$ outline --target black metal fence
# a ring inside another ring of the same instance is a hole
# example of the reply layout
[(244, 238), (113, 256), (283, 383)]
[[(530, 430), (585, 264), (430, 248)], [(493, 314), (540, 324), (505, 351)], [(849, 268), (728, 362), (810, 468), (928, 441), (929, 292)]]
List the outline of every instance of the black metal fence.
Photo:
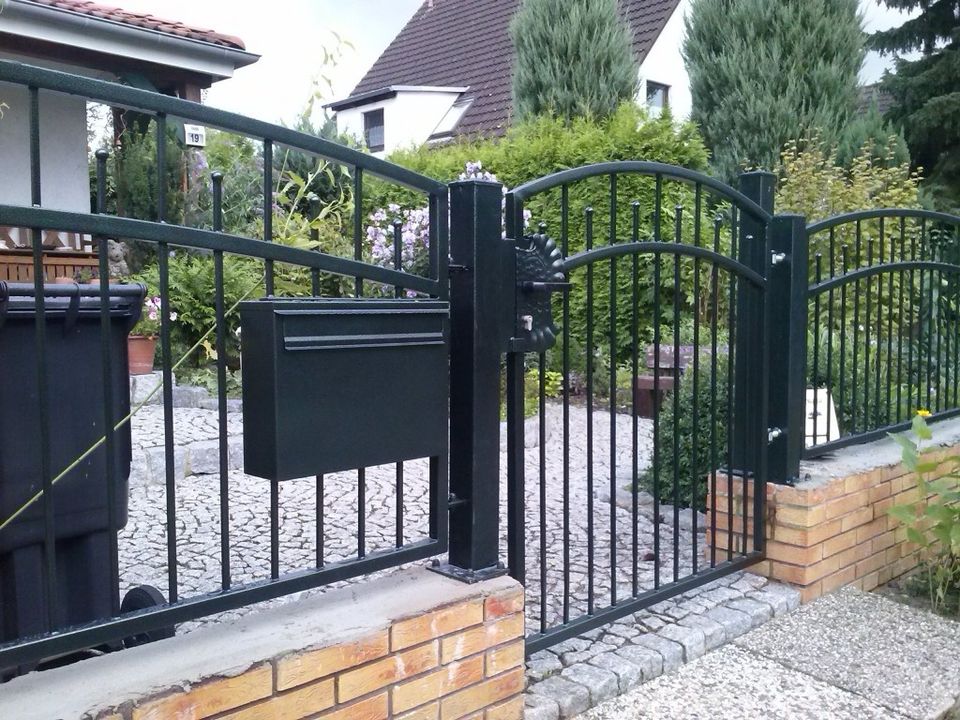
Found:
[[(690, 170), (646, 162), (606, 163), (551, 174), (505, 193), (499, 184), (477, 181), (443, 184), (330, 141), (165, 96), (10, 62), (0, 62), (0, 81), (29, 87), (30, 207), (0, 205), (0, 225), (31, 229), (34, 283), (0, 286), (0, 333), (16, 320), (27, 333), (16, 358), (0, 354), (6, 384), (0, 391), (0, 670), (7, 675), (80, 650), (110, 650), (168, 634), (175, 625), (448, 552), (440, 571), (469, 581), (508, 572), (527, 584), (528, 653), (762, 560), (765, 482), (794, 482), (802, 459), (899, 428), (921, 407), (945, 418), (960, 407), (957, 218), (914, 210), (858, 212), (807, 227), (803, 217), (774, 214), (772, 174), (746, 173), (737, 190)], [(44, 284), (43, 231), (89, 234), (98, 250), (100, 279), (110, 277), (108, 238), (121, 238), (157, 260), (162, 486), (137, 490), (147, 518), (137, 538), (125, 538), (131, 426), (142, 406), (127, 404), (124, 339), (145, 288), (135, 284)], [(96, 154), (95, 212), (65, 212), (44, 207), (39, 112), (45, 93), (67, 93), (129, 113), (152, 134), (155, 196), (149, 221), (107, 213), (109, 152)], [(202, 255), (210, 262), (209, 322), (187, 354), (203, 346), (215, 361), (216, 467), (212, 482), (183, 484), (178, 475), (178, 425), (173, 380), (186, 355), (174, 351), (171, 294), (179, 282), (171, 253)], [(264, 296), (289, 335), (248, 337), (245, 348), (263, 353), (256, 373), (244, 374), (245, 408), (271, 408), (264, 384), (273, 383), (298, 402), (296, 432), (279, 430), (258, 413), (244, 424), (274, 442), (263, 468), (299, 452), (276, 440), (296, 438), (305, 458), (327, 453), (305, 480), (294, 462), (252, 485), (230, 472), (229, 327), (244, 300)], [(252, 180), (212, 173), (208, 216), (200, 223), (175, 222), (168, 211), (169, 135), (184, 121), (244, 136), (258, 147), (263, 166)], [(334, 238), (320, 238), (321, 201), (309, 201), (305, 222), (292, 233), (279, 203), (275, 154), (289, 152), (317, 159), (340, 172), (345, 214)], [(381, 363), (271, 364), (284, 352), (427, 347), (450, 355), (428, 372), (399, 356)], [(258, 219), (247, 234), (223, 232), (230, 199), (252, 187), (258, 198)], [(83, 571), (100, 563), (106, 606), (80, 609), (73, 595)], [(74, 381), (62, 361), (64, 338), (82, 331), (96, 342)], [(352, 402), (342, 424), (311, 425), (328, 389)], [(411, 206), (376, 206), (372, 189), (383, 183), (403, 187)], [(100, 503), (89, 517), (65, 519), (69, 491)], [(302, 324), (322, 298), (337, 300), (323, 312), (345, 333)], [(239, 260), (253, 280), (232, 297), (226, 294), (228, 269)], [(121, 602), (119, 589), (153, 580), (163, 590), (135, 593)], [(120, 557), (139, 542), (151, 557), (121, 566)], [(391, 324), (404, 313), (421, 318), (401, 332)], [(215, 537), (214, 545), (198, 545), (198, 524)], [(421, 403), (403, 372), (432, 398)], [(76, 547), (75, 536), (96, 532), (97, 540)], [(9, 587), (32, 588), (12, 604)], [(506, 419), (504, 457), (499, 450), (501, 417)], [(748, 502), (734, 504), (731, 483)], [(56, 408), (74, 394), (69, 414)]]
[[(266, 567), (238, 578), (234, 568), (259, 533), (246, 533), (239, 547), (233, 535), (244, 528), (231, 513), (232, 475), (228, 468), (227, 318), (238, 311), (224, 299), (225, 263), (237, 258), (260, 269), (243, 297), (291, 295), (319, 298), (330, 275), (351, 278), (352, 296), (395, 297), (413, 306), (425, 299), (447, 300), (447, 186), (334, 142), (155, 93), (5, 61), (0, 63), (0, 81), (28, 87), (30, 178), (8, 178), (7, 183), (29, 182), (32, 207), (0, 206), (0, 225), (31, 229), (34, 269), (33, 285), (0, 285), (0, 322), (11, 323), (25, 298), (31, 302), (32, 345), (20, 367), (11, 355), (4, 355), (4, 405), (20, 404), (5, 415), (3, 472), (0, 476), (0, 535), (3, 631), (0, 643), (0, 669), (30, 669), (40, 662), (89, 648), (109, 649), (164, 635), (181, 623), (443, 553), (447, 544), (446, 450), (418, 464), (397, 463), (386, 491), (395, 510), (395, 534), (377, 548), (365, 534), (365, 521), (374, 511), (366, 496), (366, 467), (356, 469), (352, 488), (340, 481), (338, 505), (354, 509), (352, 550), (332, 541), (349, 521), (349, 510), (325, 527), (325, 476), (312, 478), (314, 502), (297, 534), (310, 530), (311, 546), (293, 567), (281, 565), (285, 521), (303, 508), (281, 504), (281, 482), (263, 480), (260, 507), (268, 508)], [(166, 567), (157, 579), (167, 597), (142, 592), (121, 606), (119, 590), (130, 582), (120, 577), (118, 533), (127, 521), (127, 476), (130, 465), (130, 422), (137, 410), (117, 398), (126, 395), (126, 325), (119, 341), (111, 328), (111, 310), (126, 298), (131, 324), (139, 314), (144, 287), (109, 284), (108, 238), (121, 238), (156, 258), (159, 278), (159, 366), (162, 370), (163, 493), (152, 495), (151, 512), (166, 554), (137, 560)], [(213, 322), (204, 336), (216, 357), (217, 452), (219, 469), (203, 522), (218, 536), (219, 586), (198, 589), (194, 581), (184, 592), (184, 576), (199, 560), (179, 538), (187, 529), (179, 494), (173, 376), (184, 360), (171, 347), (170, 286), (185, 279), (170, 275), (171, 253), (187, 251), (211, 256)], [(107, 151), (97, 152), (97, 213), (67, 212), (44, 208), (40, 120), (41, 99), (48, 93), (64, 93), (136, 114), (143, 126), (152, 128), (155, 151), (156, 222), (105, 214)], [(259, 202), (262, 219), (260, 238), (231, 235), (222, 231), (223, 197), (235, 180), (228, 174), (213, 174), (211, 230), (167, 222), (168, 133), (186, 121), (245, 136), (261, 147), (263, 162)], [(350, 178), (352, 238), (344, 257), (331, 254), (303, 236), (310, 249), (277, 242), (274, 222), (277, 182), (272, 154), (291, 150), (335, 165)], [(417, 272), (403, 263), (399, 224), (393, 224), (393, 267), (372, 263), (367, 250), (364, 188), (369, 176), (404, 186), (420, 196), (429, 213), (426, 272)], [(99, 252), (100, 286), (44, 284), (42, 232), (65, 231), (90, 235)], [(87, 357), (63, 357), (79, 346), (59, 343), (74, 311), (86, 318), (103, 351)], [(87, 617), (75, 613), (83, 574), (95, 565), (110, 568), (103, 588), (94, 591), (108, 604)], [(108, 541), (101, 553), (78, 566), (67, 552), (76, 534), (95, 530)], [(79, 491), (100, 495), (105, 487), (104, 502), (86, 520), (74, 522), (68, 502)], [(69, 384), (89, 375), (98, 396), (94, 404), (79, 408)], [(410, 528), (406, 514), (414, 501), (422, 503), (424, 517)], [(94, 428), (81, 432), (90, 445), (74, 448), (78, 424)], [(69, 377), (78, 361), (98, 370)], [(51, 395), (52, 379), (66, 380), (57, 384), (67, 396)], [(344, 427), (344, 435), (361, 436), (363, 427)], [(64, 460), (64, 437), (77, 455)], [(23, 433), (37, 442), (16, 448)], [(111, 338), (125, 346), (121, 352), (111, 351)], [(89, 467), (103, 468), (103, 475), (90, 477)], [(303, 392), (311, 393), (310, 378), (303, 377)], [(23, 379), (23, 394), (9, 388)], [(57, 408), (73, 403), (66, 418)]]
[(807, 346), (808, 383), (806, 456), (816, 456), (845, 445), (868, 441), (907, 427), (917, 411), (929, 411), (933, 417), (954, 416), (960, 408), (960, 218), (928, 211), (884, 209), (843, 215), (809, 226), (810, 277)]

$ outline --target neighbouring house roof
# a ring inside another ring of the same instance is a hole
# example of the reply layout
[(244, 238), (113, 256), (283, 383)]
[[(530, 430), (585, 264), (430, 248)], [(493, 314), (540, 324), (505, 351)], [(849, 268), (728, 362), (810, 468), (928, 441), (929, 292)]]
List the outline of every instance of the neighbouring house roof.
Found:
[[(398, 85), (468, 86), (463, 98), (472, 102), (457, 125), (456, 133), (464, 135), (478, 134), (498, 135), (503, 133), (510, 121), (512, 110), (512, 72), (513, 47), (509, 32), (510, 21), (519, 4), (519, 0), (485, 0), (481, 2), (462, 0), (425, 0), (414, 16), (394, 39), (354, 89), (347, 100)], [(633, 51), (639, 62), (643, 61), (681, 0), (620, 0), (622, 14), (634, 33)]]
[(61, 10), (80, 14), (176, 36), (242, 50), (246, 49), (243, 41), (237, 37), (216, 32), (212, 30), (193, 27), (179, 21), (163, 19), (147, 13), (128, 11), (121, 8), (96, 3), (89, 0), (20, 0)]

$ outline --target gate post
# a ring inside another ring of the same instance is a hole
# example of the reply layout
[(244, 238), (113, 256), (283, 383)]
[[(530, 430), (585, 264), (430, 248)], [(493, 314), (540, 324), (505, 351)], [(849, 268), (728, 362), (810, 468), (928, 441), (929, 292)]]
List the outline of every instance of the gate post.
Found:
[[(730, 449), (731, 471), (749, 477), (761, 470), (756, 465), (757, 456), (754, 443), (760, 441), (759, 436), (767, 434), (760, 426), (762, 419), (762, 392), (755, 380), (755, 372), (762, 367), (764, 349), (760, 343), (763, 318), (762, 310), (744, 283), (739, 283), (736, 302), (736, 333), (733, 351), (734, 366), (733, 429), (733, 443)], [(730, 254), (744, 265), (765, 277), (767, 264), (768, 229), (762, 221), (742, 210), (735, 246)], [(773, 214), (776, 177), (770, 172), (757, 171), (741, 174), (739, 178), (739, 190), (768, 213)]]
[(438, 570), (470, 583), (506, 572), (499, 563), (499, 530), (501, 357), (512, 334), (515, 296), (515, 244), (502, 238), (502, 185), (495, 183), (473, 180), (450, 183), (450, 481), (449, 564)]
[(769, 481), (781, 484), (795, 484), (799, 474), (799, 465), (805, 438), (807, 331), (808, 242), (805, 217), (791, 214), (776, 216), (771, 223), (770, 249), (771, 255), (767, 296), (768, 305), (767, 328), (769, 374), (768, 395), (768, 426), (773, 429), (768, 449), (768, 465)]

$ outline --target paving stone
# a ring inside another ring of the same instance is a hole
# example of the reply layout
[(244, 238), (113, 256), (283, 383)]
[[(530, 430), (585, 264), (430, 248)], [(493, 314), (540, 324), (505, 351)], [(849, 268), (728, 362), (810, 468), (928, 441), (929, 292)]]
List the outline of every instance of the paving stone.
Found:
[(743, 593), (728, 587), (721, 586), (706, 592), (701, 596), (704, 598), (712, 601), (718, 604), (724, 603), (729, 600), (737, 599), (742, 597)]
[(804, 673), (789, 669), (766, 657), (755, 655), (735, 646), (728, 645), (683, 667), (680, 671), (641, 685), (630, 692), (589, 711), (577, 720), (742, 720), (746, 718), (762, 718), (766, 720), (904, 720), (904, 716), (860, 695), (846, 691)]
[(748, 594), (747, 597), (769, 604), (773, 610), (775, 616), (797, 609), (800, 604), (800, 594), (798, 590), (781, 583), (769, 583), (763, 587)]
[(716, 621), (709, 618), (704, 615), (691, 615), (679, 622), (679, 624), (684, 626), (698, 629), (703, 633), (705, 648), (708, 652), (722, 646), (726, 641), (726, 635), (723, 625)]
[(559, 707), (556, 701), (548, 697), (527, 692), (525, 697), (524, 720), (558, 720), (560, 716), (560, 712)]
[(892, 601), (874, 593), (864, 593), (851, 588), (843, 588), (797, 610), (781, 616), (736, 641), (738, 646), (818, 679), (875, 702), (914, 720), (931, 720), (942, 717), (960, 695), (960, 623)]
[(648, 681), (662, 674), (663, 670), (663, 658), (659, 652), (637, 645), (626, 645), (614, 653), (640, 668), (642, 672), (644, 681)]
[(526, 662), (526, 676), (533, 682), (538, 682), (547, 678), (553, 675), (559, 674), (563, 668), (563, 664), (558, 656), (548, 653), (537, 653), (538, 658), (533, 656)]
[(704, 617), (718, 623), (723, 627), (727, 642), (750, 631), (753, 626), (751, 617), (746, 613), (724, 606), (718, 606), (705, 613)]
[(619, 694), (619, 680), (617, 675), (611, 671), (598, 666), (585, 663), (579, 663), (564, 669), (561, 673), (561, 677), (586, 687), (590, 692), (591, 705), (596, 705), (605, 700), (615, 697)]
[(627, 642), (627, 638), (617, 634), (606, 632), (601, 639), (604, 644), (610, 645), (618, 648)]
[(663, 611), (663, 615), (677, 621), (690, 614), (691, 610), (687, 608), (679, 605), (675, 605)]
[(668, 639), (679, 644), (683, 649), (684, 661), (689, 662), (698, 657), (702, 656), (706, 651), (704, 634), (701, 630), (681, 625), (667, 625), (657, 633), (661, 637)]
[(608, 652), (596, 656), (589, 661), (590, 664), (614, 673), (617, 677), (619, 686), (619, 693), (624, 693), (643, 682), (644, 678), (643, 669), (616, 652)]
[(564, 719), (571, 718), (587, 710), (590, 706), (590, 693), (588, 689), (577, 683), (559, 676), (553, 676), (531, 686), (527, 692), (547, 698), (554, 701), (558, 707), (559, 717)]
[(551, 649), (555, 654), (560, 655), (570, 652), (576, 652), (585, 650), (590, 647), (591, 641), (585, 638), (580, 637), (576, 637), (565, 640), (551, 647)]
[(654, 632), (663, 627), (666, 623), (661, 619), (651, 615), (643, 618), (639, 622), (650, 631)]
[(751, 617), (752, 627), (758, 627), (773, 618), (773, 609), (766, 603), (748, 598), (741, 598), (728, 601), (725, 605), (730, 608), (744, 613)]
[(633, 640), (634, 643), (641, 646), (655, 651), (659, 653), (663, 659), (663, 672), (671, 672), (679, 667), (683, 662), (683, 649), (681, 645), (673, 641), (652, 633), (639, 636)]
[(636, 625), (632, 618), (625, 624), (620, 622), (610, 625), (607, 629), (607, 634), (617, 635), (625, 639), (629, 639), (638, 635), (641, 631)]

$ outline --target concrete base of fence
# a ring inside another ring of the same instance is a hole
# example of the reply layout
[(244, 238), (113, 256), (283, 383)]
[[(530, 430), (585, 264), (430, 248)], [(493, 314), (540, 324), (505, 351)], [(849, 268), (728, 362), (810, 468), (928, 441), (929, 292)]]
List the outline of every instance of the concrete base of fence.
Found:
[(0, 717), (22, 720), (61, 718), (108, 720), (142, 720), (219, 718), (233, 720), (315, 718), (351, 720), (484, 717), (505, 720), (522, 720), (524, 679), (523, 595), (521, 586), (507, 576), (468, 586), (418, 567), (329, 592), (175, 638), (16, 679), (0, 687)]
[[(839, 450), (828, 457), (801, 463), (800, 482), (794, 487), (768, 484), (765, 530), (767, 559), (751, 571), (798, 586), (804, 603), (849, 584), (868, 591), (915, 568), (919, 559), (917, 547), (906, 540), (906, 529), (887, 513), (891, 506), (916, 501), (918, 494), (915, 477), (900, 463), (900, 447), (890, 438)], [(744, 519), (750, 535), (753, 530), (753, 482), (718, 473), (715, 496), (707, 496), (707, 522), (711, 521), (715, 505), (717, 559), (725, 559), (728, 546), (736, 553), (744, 550)], [(934, 442), (939, 446), (931, 459), (941, 460), (947, 454), (960, 452), (960, 419), (933, 424)], [(747, 549), (752, 547), (752, 537), (747, 537)], [(708, 544), (712, 534), (708, 527), (706, 536)]]

